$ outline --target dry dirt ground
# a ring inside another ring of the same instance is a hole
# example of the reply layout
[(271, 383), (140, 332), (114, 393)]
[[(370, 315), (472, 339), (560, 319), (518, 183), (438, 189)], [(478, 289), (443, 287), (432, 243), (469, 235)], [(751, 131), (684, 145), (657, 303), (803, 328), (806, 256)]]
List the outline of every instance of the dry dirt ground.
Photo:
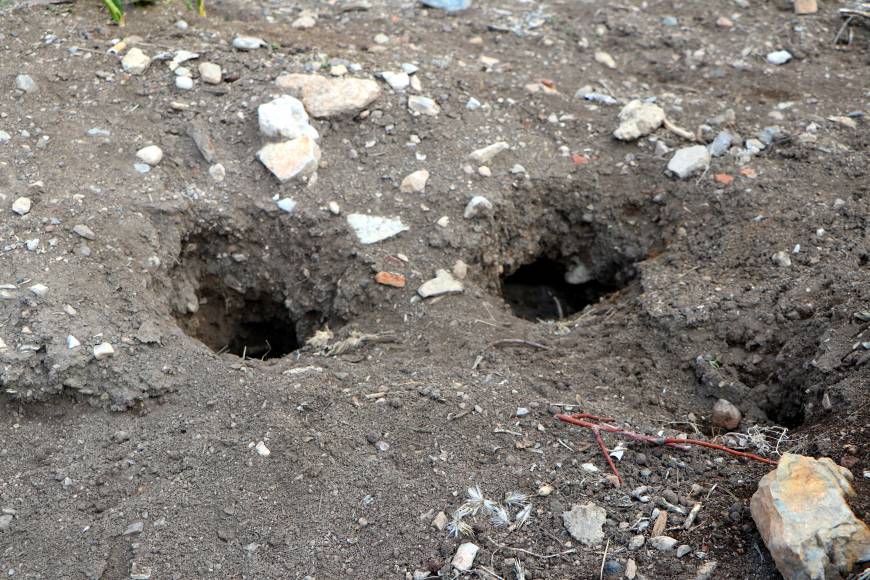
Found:
[[(44, 7), (7, 7), (0, 15), (0, 132), (0, 280), (0, 510), (0, 571), (13, 578), (404, 578), (424, 570), (453, 579), (449, 563), (461, 540), (482, 547), (469, 577), (546, 579), (621, 577), (634, 561), (640, 578), (694, 578), (700, 567), (718, 562), (713, 578), (772, 578), (778, 575), (748, 513), (748, 500), (768, 466), (697, 450), (686, 452), (629, 443), (618, 465), (626, 484), (617, 489), (590, 433), (559, 423), (551, 415), (569, 408), (606, 415), (633, 431), (712, 438), (711, 403), (723, 396), (742, 408), (749, 449), (784, 450), (831, 456), (854, 472), (859, 516), (869, 511), (868, 410), (870, 319), (867, 28), (853, 27), (836, 46), (840, 3), (822, 0), (819, 15), (796, 18), (787, 1), (481, 1), (457, 16), (394, 0), (314, 3), (211, 1), (209, 19), (196, 18), (180, 1), (133, 10), (125, 30), (111, 25), (95, 1)], [(256, 106), (281, 93), (273, 81), (280, 73), (327, 69), (342, 62), (366, 79), (413, 62), (422, 89), (442, 107), (438, 117), (412, 116), (405, 95), (382, 84), (382, 96), (358, 116), (315, 122), (324, 152), (316, 183), (280, 185), (254, 158), (267, 139), (258, 132)], [(623, 100), (654, 97), (674, 122), (708, 141), (725, 127), (749, 139), (770, 125), (782, 130), (752, 159), (719, 156), (705, 173), (680, 181), (664, 171), (672, 150), (692, 143), (663, 128), (632, 144), (612, 139), (619, 109), (575, 96), (583, 86)], [(178, 93), (165, 62), (131, 78), (108, 51), (114, 39), (137, 34), (147, 54), (187, 49), (223, 66), (227, 82)], [(477, 515), (472, 538), (456, 539), (430, 525), (435, 514), (457, 509), (474, 484), (495, 501), (511, 490), (530, 494), (532, 509), (525, 527), (498, 528)], [(685, 557), (627, 544), (645, 529), (657, 500), (670, 494), (703, 508), (690, 530), (673, 514), (667, 532), (692, 549)], [(607, 510), (602, 546), (578, 546), (563, 527), (562, 512), (587, 501)], [(360, 245), (344, 218), (352, 212), (401, 217), (410, 230), (374, 245)], [(464, 292), (423, 301), (414, 296), (419, 285), (460, 260), (468, 265)], [(227, 178), (218, 183), (189, 135), (208, 133)], [(511, 145), (480, 176), (468, 153), (501, 139)], [(146, 175), (134, 170), (135, 152), (148, 143), (160, 145), (166, 158)], [(423, 167), (432, 174), (424, 193), (400, 193), (403, 176)], [(493, 201), (492, 214), (465, 220), (463, 210), (473, 194)], [(235, 34), (259, 35), (271, 46), (243, 53), (230, 46)], [(374, 283), (381, 269), (407, 276), (403, 290)], [(563, 274), (582, 262), (593, 280), (568, 287)], [(327, 327), (334, 333), (331, 353), (304, 343)], [(291, 28), (303, 8), (319, 14), (314, 29)], [(766, 63), (765, 54), (787, 48), (795, 57), (782, 67)], [(34, 93), (14, 89), (19, 73), (35, 79)], [(91, 348), (107, 341), (115, 356), (96, 361)], [(628, 497), (641, 484), (650, 487), (650, 504)], [(275, 206), (275, 195), (298, 202), (290, 215)], [(33, 203), (24, 217), (10, 210), (23, 195)], [(613, 56), (615, 69), (595, 60), (601, 50)], [(93, 231), (92, 241), (72, 232), (81, 223)], [(790, 256), (790, 267), (773, 263), (777, 251)], [(252, 447), (261, 440), (272, 454), (263, 457)], [(546, 346), (496, 343), (516, 338)], [(82, 345), (67, 349), (68, 334)]]

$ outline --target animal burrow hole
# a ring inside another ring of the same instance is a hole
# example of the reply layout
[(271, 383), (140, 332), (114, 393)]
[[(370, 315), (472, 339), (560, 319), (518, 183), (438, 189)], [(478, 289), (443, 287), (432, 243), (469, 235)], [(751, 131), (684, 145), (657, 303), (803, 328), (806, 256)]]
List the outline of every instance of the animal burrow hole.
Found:
[(592, 260), (578, 256), (564, 256), (557, 252), (550, 252), (541, 254), (513, 269), (507, 269), (501, 279), (502, 295), (511, 308), (515, 316), (529, 320), (557, 320), (571, 317), (585, 308), (626, 287), (636, 277), (636, 271), (633, 263), (617, 256), (613, 258)]
[(184, 241), (179, 259), (171, 274), (171, 307), (178, 326), (189, 336), (204, 344), (218, 354), (228, 353), (239, 357), (264, 360), (280, 358), (296, 351), (324, 320), (319, 309), (311, 307), (313, 298), (302, 283), (291, 276), (297, 269), (286, 267), (278, 251), (264, 243), (233, 243), (224, 236), (198, 235)]

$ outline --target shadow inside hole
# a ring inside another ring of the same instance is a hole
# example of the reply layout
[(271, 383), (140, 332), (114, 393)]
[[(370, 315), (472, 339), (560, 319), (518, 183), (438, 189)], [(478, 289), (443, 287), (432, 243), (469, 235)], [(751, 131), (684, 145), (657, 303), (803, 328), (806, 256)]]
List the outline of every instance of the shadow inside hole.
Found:
[(579, 284), (571, 284), (566, 281), (566, 268), (562, 263), (546, 258), (542, 258), (524, 266), (502, 279), (502, 295), (517, 317), (532, 320), (550, 320), (566, 318), (583, 310), (587, 305), (597, 303), (601, 298), (626, 286), (616, 282), (617, 276), (611, 276), (609, 281), (592, 280)]
[(199, 291), (199, 309), (195, 313), (179, 318), (179, 324), (186, 333), (202, 342), (217, 353), (227, 353), (246, 358), (270, 359), (282, 357), (298, 349), (300, 345), (296, 334), (294, 321), (290, 317), (286, 307), (265, 293), (242, 295), (207, 283)]

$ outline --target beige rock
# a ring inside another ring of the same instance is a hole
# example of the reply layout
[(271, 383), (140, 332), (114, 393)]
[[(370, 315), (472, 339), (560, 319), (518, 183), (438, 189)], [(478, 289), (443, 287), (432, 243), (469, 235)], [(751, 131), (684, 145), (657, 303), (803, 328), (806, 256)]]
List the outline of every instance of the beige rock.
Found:
[(146, 55), (142, 50), (136, 47), (132, 47), (124, 56), (121, 63), (124, 70), (133, 75), (139, 75), (144, 73), (151, 63), (151, 58)]
[(202, 81), (209, 84), (220, 84), (222, 80), (222, 70), (220, 66), (214, 63), (208, 62), (199, 63), (198, 70)]
[(424, 169), (421, 169), (410, 174), (404, 178), (400, 185), (400, 191), (403, 193), (416, 193), (423, 192), (424, 190), (430, 175), (428, 171)]
[(613, 134), (616, 139), (627, 141), (635, 140), (650, 133), (659, 127), (665, 121), (665, 114), (663, 109), (657, 105), (643, 102), (639, 100), (633, 100), (623, 107), (618, 116), (620, 124)]
[(277, 85), (294, 96), (301, 99), (308, 113), (315, 118), (323, 118), (357, 114), (379, 97), (381, 93), (378, 83), (369, 79), (343, 78), (330, 78), (314, 74), (304, 74), (294, 73), (279, 76), (276, 80)]
[(796, 14), (801, 15), (814, 14), (818, 12), (817, 0), (794, 0), (794, 10)]
[(419, 287), (417, 291), (418, 295), (423, 298), (435, 297), (446, 294), (460, 293), (464, 291), (463, 284), (450, 273), (446, 270), (441, 269), (436, 272), (436, 277), (426, 282)]
[(297, 177), (304, 177), (315, 173), (319, 163), (321, 155), (320, 148), (310, 136), (304, 135), (296, 139), (279, 143), (268, 144), (258, 152), (257, 157), (282, 183)]
[(714, 405), (712, 411), (712, 424), (723, 429), (732, 430), (736, 429), (741, 421), (742, 415), (739, 409), (730, 402), (724, 399), (718, 399)]
[(595, 53), (594, 57), (595, 61), (611, 69), (616, 69), (617, 67), (616, 63), (612, 56), (606, 52), (600, 51)]
[(785, 578), (819, 580), (846, 577), (857, 562), (870, 560), (870, 528), (856, 517), (844, 499), (855, 494), (850, 482), (852, 476), (848, 469), (838, 466), (829, 458), (818, 459), (786, 453), (779, 461), (777, 468), (763, 477), (750, 503), (751, 514), (780, 572)]

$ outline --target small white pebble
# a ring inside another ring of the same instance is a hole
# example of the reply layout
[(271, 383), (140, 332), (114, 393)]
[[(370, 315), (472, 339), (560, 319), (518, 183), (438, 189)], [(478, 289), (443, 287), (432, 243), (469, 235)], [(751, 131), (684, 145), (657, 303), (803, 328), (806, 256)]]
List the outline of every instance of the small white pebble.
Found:
[(270, 456), (271, 452), (263, 441), (259, 441), (255, 447), (255, 451), (261, 456), (266, 457)]
[(66, 342), (68, 350), (72, 350), (78, 348), (81, 344), (79, 340), (72, 335), (67, 335)]
[(94, 357), (98, 360), (102, 360), (109, 357), (113, 356), (115, 351), (110, 343), (106, 342), (103, 342), (93, 347), (93, 351)]

